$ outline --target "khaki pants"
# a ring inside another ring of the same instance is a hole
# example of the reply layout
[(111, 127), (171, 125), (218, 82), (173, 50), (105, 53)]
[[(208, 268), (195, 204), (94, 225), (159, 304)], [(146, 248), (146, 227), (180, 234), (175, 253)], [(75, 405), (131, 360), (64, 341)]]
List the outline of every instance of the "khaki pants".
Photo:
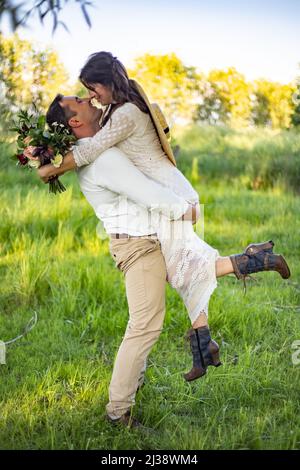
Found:
[(162, 330), (165, 312), (165, 294), (166, 272), (165, 262), (161, 252), (159, 240), (151, 238), (131, 238), (127, 239), (112, 239), (110, 243), (110, 250), (118, 268), (122, 270), (125, 276), (127, 298), (129, 309), (129, 319), (126, 331), (116, 357), (112, 376), (109, 388), (109, 402), (106, 407), (107, 414), (113, 419), (117, 419), (135, 404), (135, 396), (141, 375), (145, 368), (146, 359), (152, 347), (157, 340)]

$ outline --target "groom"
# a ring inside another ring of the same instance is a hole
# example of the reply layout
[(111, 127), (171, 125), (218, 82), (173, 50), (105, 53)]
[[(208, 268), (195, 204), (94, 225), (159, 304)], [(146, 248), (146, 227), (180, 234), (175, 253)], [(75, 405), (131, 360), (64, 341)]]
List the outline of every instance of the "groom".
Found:
[[(165, 187), (147, 177), (135, 167), (129, 159), (117, 148), (113, 147), (103, 153), (92, 164), (78, 168), (77, 173), (81, 190), (103, 224), (110, 237), (110, 250), (117, 266), (125, 274), (126, 292), (129, 309), (129, 319), (126, 331), (115, 360), (109, 391), (109, 402), (106, 407), (108, 420), (125, 424), (139, 426), (137, 420), (131, 418), (131, 408), (135, 401), (135, 394), (143, 379), (147, 357), (152, 347), (157, 340), (162, 330), (165, 311), (165, 295), (166, 267), (154, 227), (160, 213), (173, 220), (183, 218), (191, 220), (193, 215), (192, 210), (186, 201)], [(62, 124), (69, 128), (78, 139), (78, 144), (93, 136), (99, 129), (99, 119), (102, 111), (91, 106), (89, 99), (81, 99), (77, 97), (57, 95), (47, 111), (47, 121), (50, 126), (55, 122)], [(44, 175), (42, 166), (38, 171), (42, 179)]]

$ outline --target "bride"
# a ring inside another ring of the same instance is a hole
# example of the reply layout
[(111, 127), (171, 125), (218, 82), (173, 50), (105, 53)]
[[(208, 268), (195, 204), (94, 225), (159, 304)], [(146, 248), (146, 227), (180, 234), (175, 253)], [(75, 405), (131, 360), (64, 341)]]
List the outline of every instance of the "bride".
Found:
[[(199, 202), (198, 195), (189, 182), (177, 168), (171, 148), (147, 98), (142, 88), (134, 81), (129, 79), (126, 69), (120, 61), (109, 52), (100, 52), (91, 55), (81, 71), (80, 80), (90, 92), (90, 97), (100, 102), (106, 109), (102, 117), (101, 128), (91, 139), (79, 146), (74, 147), (73, 151), (66, 155), (60, 168), (56, 168), (51, 165), (43, 166), (38, 170), (41, 178), (46, 182), (52, 177), (91, 163), (103, 152), (114, 145), (122, 150), (138, 169), (151, 178), (167, 187), (190, 203), (197, 210)], [(167, 267), (168, 282), (178, 291), (186, 306), (193, 327), (188, 332), (193, 360), (193, 368), (184, 376), (187, 381), (194, 380), (204, 375), (209, 365), (220, 366), (219, 347), (211, 338), (208, 325), (208, 306), (210, 297), (217, 286), (217, 278), (234, 272), (238, 279), (245, 279), (249, 274), (261, 271), (278, 271), (284, 280), (290, 276), (288, 265), (281, 255), (273, 254), (273, 241), (249, 245), (243, 253), (222, 257), (217, 250), (209, 245), (194, 232), (191, 220), (169, 220), (163, 216), (157, 229), (158, 237)]]

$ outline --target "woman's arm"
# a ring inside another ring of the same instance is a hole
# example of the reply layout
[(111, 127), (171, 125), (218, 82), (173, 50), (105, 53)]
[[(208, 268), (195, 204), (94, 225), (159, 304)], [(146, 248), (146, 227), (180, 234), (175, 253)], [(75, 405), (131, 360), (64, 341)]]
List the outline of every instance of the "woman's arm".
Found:
[(61, 175), (68, 171), (93, 162), (100, 154), (109, 148), (124, 140), (132, 134), (135, 128), (135, 122), (132, 116), (133, 112), (132, 106), (124, 109), (123, 108), (124, 104), (114, 112), (105, 126), (86, 142), (83, 142), (79, 145), (74, 147), (72, 152), (69, 152), (64, 158), (62, 165), (58, 168), (55, 168), (52, 164), (45, 165), (38, 170), (38, 174), (46, 184), (50, 178), (56, 175)]
[(86, 142), (82, 142), (79, 146), (74, 147), (73, 152), (74, 159), (78, 167), (92, 163), (103, 152), (129, 137), (135, 129), (136, 125), (133, 117), (134, 111), (133, 107), (124, 105), (123, 105), (114, 112), (105, 126)]

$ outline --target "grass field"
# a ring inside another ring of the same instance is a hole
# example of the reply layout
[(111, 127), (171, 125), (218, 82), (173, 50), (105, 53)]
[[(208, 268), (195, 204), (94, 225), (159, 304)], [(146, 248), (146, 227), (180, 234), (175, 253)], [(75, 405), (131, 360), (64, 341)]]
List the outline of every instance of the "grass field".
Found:
[[(122, 275), (115, 268), (108, 252), (107, 240), (100, 240), (96, 233), (97, 219), (79, 191), (75, 174), (63, 177), (69, 190), (60, 196), (49, 196), (46, 187), (34, 176), (6, 161), (9, 150), (2, 144), (0, 160), (0, 274), (0, 340), (6, 341), (18, 335), (35, 310), (38, 315), (37, 325), (27, 336), (8, 348), (6, 365), (0, 365), (0, 449), (300, 449), (300, 365), (292, 364), (293, 342), (300, 339), (300, 197), (284, 179), (284, 172), (270, 184), (253, 186), (245, 169), (257, 148), (251, 144), (251, 139), (262, 140), (262, 136), (233, 133), (224, 135), (223, 131), (198, 131), (198, 139), (181, 136), (177, 141), (185, 149), (179, 159), (180, 166), (194, 181), (205, 209), (205, 240), (219, 250), (221, 255), (239, 252), (249, 243), (273, 239), (277, 251), (285, 254), (293, 276), (285, 281), (275, 272), (255, 274), (257, 282), (249, 282), (246, 297), (241, 283), (233, 275), (220, 279), (210, 302), (210, 326), (214, 337), (221, 345), (223, 366), (216, 369), (209, 368), (206, 377), (188, 385), (181, 377), (190, 367), (192, 361), (183, 335), (190, 325), (182, 303), (175, 292), (167, 287), (167, 311), (164, 330), (150, 356), (145, 387), (138, 393), (135, 414), (150, 429), (142, 431), (111, 427), (104, 419), (104, 408), (108, 398), (108, 389), (114, 358), (127, 322), (127, 309)], [(265, 136), (265, 144), (260, 154), (261, 162), (283, 159), (284, 155), (300, 157), (300, 135)], [(208, 156), (216, 141), (225, 151), (217, 155), (214, 173), (214, 155)], [(192, 171), (193, 159), (199, 155), (198, 167)], [(238, 172), (230, 171), (231, 165), (240, 164)]]

